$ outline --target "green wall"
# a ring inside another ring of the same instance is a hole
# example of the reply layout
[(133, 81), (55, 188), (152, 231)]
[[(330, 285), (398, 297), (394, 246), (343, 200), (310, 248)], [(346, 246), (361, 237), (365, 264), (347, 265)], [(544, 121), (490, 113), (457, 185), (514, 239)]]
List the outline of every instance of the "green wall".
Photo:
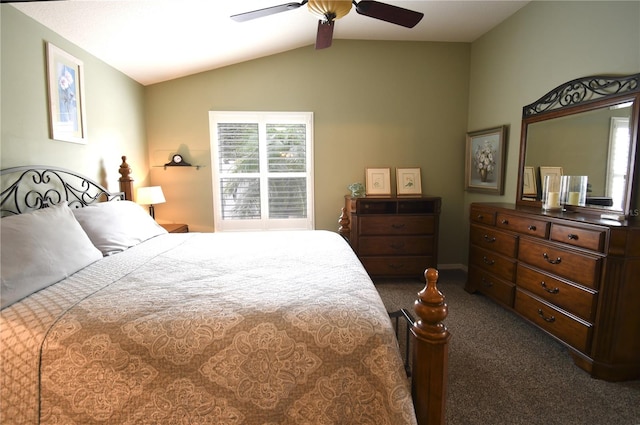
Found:
[(151, 165), (164, 164), (173, 152), (181, 151), (194, 163), (207, 165), (200, 170), (151, 168), (153, 184), (161, 184), (168, 201), (156, 209), (158, 219), (189, 222), (190, 228), (202, 231), (213, 231), (213, 214), (211, 188), (210, 140), (208, 114), (210, 110), (289, 111), (314, 111), (315, 203), (316, 229), (338, 230), (337, 222), (349, 183), (364, 182), (365, 167), (391, 167), (394, 171), (398, 167), (421, 167), (423, 193), (442, 197), (440, 260), (445, 263), (458, 262), (463, 199), (463, 155), (467, 116), (470, 45), (463, 43), (336, 41), (330, 49), (319, 51), (310, 46), (280, 54), (146, 87), (146, 117)]
[[(122, 155), (126, 155), (133, 168), (133, 177), (138, 185), (148, 178), (148, 158), (144, 122), (144, 87), (25, 15), (10, 5), (4, 4), (0, 5), (1, 28), (1, 76), (0, 85), (1, 105), (0, 168), (29, 164), (40, 164), (64, 167), (84, 174), (108, 186), (110, 190), (118, 190), (118, 170)], [(45, 42), (50, 42), (82, 61), (84, 65), (87, 133), (88, 137), (87, 145), (52, 140), (49, 135)]]

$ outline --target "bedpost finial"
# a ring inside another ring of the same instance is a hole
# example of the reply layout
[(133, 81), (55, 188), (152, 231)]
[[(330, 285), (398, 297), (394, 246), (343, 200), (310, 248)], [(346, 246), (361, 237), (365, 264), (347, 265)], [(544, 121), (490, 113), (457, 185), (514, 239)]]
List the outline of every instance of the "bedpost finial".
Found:
[(449, 333), (442, 322), (448, 316), (448, 308), (443, 295), (437, 288), (438, 272), (435, 268), (430, 268), (425, 271), (424, 275), (427, 281), (424, 289), (418, 293), (418, 298), (414, 304), (414, 309), (419, 318), (414, 327), (416, 331), (420, 332), (421, 336), (428, 339), (448, 339)]
[(122, 164), (120, 165), (119, 172), (120, 173), (122, 177), (119, 181), (126, 181), (130, 179), (131, 168), (130, 168), (129, 164), (127, 164), (126, 160), (126, 156), (123, 155), (121, 158), (122, 158)]
[(132, 170), (126, 161), (126, 156), (122, 155), (122, 164), (120, 165), (119, 172), (122, 175), (119, 179), (120, 191), (124, 193), (125, 199), (132, 201), (133, 199), (133, 180), (130, 175)]
[(437, 269), (433, 268), (427, 268), (424, 273), (424, 276), (427, 282), (432, 282), (434, 287), (438, 279), (439, 275), (439, 273)]

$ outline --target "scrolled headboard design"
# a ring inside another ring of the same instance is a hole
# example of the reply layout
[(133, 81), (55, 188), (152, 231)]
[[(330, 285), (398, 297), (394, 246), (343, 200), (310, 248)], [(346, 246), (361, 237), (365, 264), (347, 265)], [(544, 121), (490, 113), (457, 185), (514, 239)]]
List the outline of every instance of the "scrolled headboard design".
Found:
[(0, 194), (0, 217), (19, 214), (56, 205), (66, 200), (71, 208), (80, 208), (98, 202), (126, 199), (123, 192), (117, 192), (113, 193), (93, 180), (72, 171), (61, 168), (46, 166), (23, 166), (0, 170), (0, 186), (3, 190)]

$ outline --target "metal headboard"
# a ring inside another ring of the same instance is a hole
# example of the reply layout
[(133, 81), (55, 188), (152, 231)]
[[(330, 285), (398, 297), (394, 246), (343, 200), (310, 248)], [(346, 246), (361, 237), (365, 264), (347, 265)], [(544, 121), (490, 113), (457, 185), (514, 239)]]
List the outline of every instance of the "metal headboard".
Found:
[(22, 166), (0, 170), (0, 187), (2, 191), (0, 195), (0, 217), (14, 215), (52, 206), (62, 202), (66, 200), (71, 208), (80, 208), (98, 202), (126, 199), (123, 192), (110, 192), (104, 187), (93, 180), (72, 171), (57, 167), (43, 166)]

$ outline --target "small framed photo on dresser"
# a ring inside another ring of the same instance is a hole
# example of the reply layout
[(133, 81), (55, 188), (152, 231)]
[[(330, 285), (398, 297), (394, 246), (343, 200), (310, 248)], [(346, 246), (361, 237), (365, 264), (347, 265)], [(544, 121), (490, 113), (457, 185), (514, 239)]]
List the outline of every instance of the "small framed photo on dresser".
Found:
[(397, 196), (422, 196), (421, 179), (421, 169), (418, 167), (414, 168), (396, 168), (396, 174)]
[(379, 196), (391, 196), (391, 191), (390, 168), (366, 168), (366, 195)]
[(534, 167), (530, 166), (524, 166), (523, 183), (523, 196), (530, 197), (537, 197), (537, 185), (536, 178), (534, 170)]

